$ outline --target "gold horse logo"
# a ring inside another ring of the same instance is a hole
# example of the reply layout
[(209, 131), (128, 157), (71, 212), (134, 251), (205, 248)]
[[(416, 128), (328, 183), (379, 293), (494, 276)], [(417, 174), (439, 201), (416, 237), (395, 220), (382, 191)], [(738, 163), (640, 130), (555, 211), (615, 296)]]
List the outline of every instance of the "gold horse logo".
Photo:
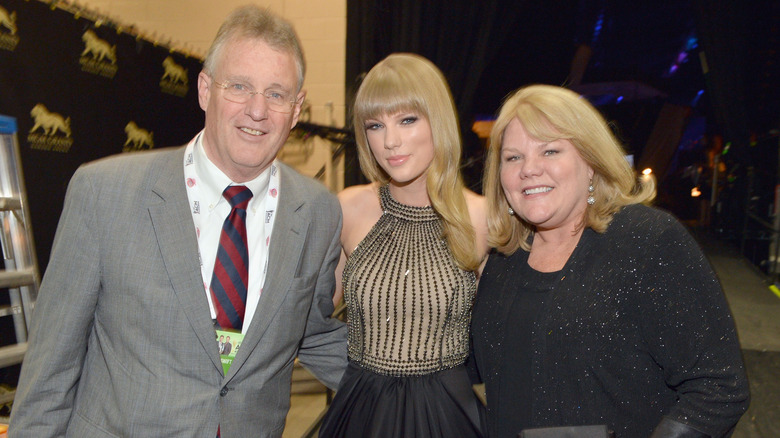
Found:
[(42, 104), (38, 103), (33, 108), (30, 113), (34, 121), (34, 125), (29, 132), (32, 133), (38, 129), (42, 129), (45, 135), (50, 136), (54, 135), (59, 130), (67, 136), (71, 138), (70, 117), (64, 118), (59, 114), (51, 112)]
[(16, 12), (9, 13), (6, 9), (0, 7), (0, 26), (8, 29), (12, 35), (16, 34), (17, 30), (16, 21)]
[(110, 45), (107, 41), (100, 39), (92, 30), (88, 30), (82, 35), (82, 39), (85, 44), (85, 48), (81, 55), (83, 57), (89, 54), (98, 61), (102, 61), (107, 58), (112, 64), (116, 64), (116, 45)]

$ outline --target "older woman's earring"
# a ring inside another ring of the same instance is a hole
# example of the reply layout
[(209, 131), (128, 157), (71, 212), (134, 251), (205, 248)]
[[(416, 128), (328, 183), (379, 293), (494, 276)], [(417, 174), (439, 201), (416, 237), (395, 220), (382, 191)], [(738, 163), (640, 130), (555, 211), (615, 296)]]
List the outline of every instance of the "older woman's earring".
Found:
[(593, 195), (594, 191), (595, 190), (591, 179), (589, 183), (588, 190), (589, 195), (587, 199), (587, 203), (590, 205), (594, 205), (596, 201)]
[(514, 209), (513, 211), (512, 207), (509, 207), (508, 210), (509, 215), (512, 216), (515, 214)]

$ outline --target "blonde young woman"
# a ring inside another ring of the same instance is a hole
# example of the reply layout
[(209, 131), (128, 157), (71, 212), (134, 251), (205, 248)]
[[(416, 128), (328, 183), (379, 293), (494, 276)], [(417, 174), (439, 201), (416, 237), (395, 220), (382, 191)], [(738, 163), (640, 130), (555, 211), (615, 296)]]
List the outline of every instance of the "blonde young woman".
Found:
[(491, 243), (498, 249), (485, 266), (475, 304), (472, 331), (475, 362), (486, 387), (488, 432), (491, 437), (516, 438), (522, 429), (549, 427), (603, 425), (618, 438), (727, 437), (748, 404), (749, 394), (734, 323), (717, 279), (694, 239), (679, 222), (668, 213), (643, 205), (654, 197), (653, 181), (639, 182), (625, 158), (623, 150), (599, 112), (582, 97), (561, 87), (537, 85), (520, 89), (505, 101), (492, 130), (484, 183)]
[(345, 221), (341, 236), (344, 298), (348, 308), (348, 347), (350, 363), (321, 429), (320, 437), (480, 437), (478, 403), (463, 365), (469, 353), (469, 326), (479, 270), (487, 252), (484, 198), (464, 188), (459, 172), (461, 146), (455, 106), (442, 73), (429, 60), (413, 54), (393, 54), (376, 65), (367, 75), (357, 93), (353, 117), (362, 172), (374, 183), (346, 188), (339, 196)]

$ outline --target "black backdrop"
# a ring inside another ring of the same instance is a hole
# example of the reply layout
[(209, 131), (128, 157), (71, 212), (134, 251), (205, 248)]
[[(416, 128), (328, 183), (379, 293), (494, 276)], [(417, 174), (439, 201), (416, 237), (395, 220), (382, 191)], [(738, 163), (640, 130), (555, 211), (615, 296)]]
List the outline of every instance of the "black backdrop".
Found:
[[(0, 0), (0, 114), (17, 118), (18, 137), (38, 260), (42, 273), (47, 264), (68, 181), (79, 164), (109, 155), (137, 150), (184, 144), (203, 126), (203, 114), (198, 105), (196, 79), (202, 65), (200, 59), (181, 54), (122, 29), (119, 25), (90, 16), (87, 11), (65, 10), (40, 1), (20, 0)], [(33, 110), (43, 104), (45, 112)]]
[[(485, 68), (501, 48), (498, 43), (517, 30), (511, 27), (526, 0), (510, 2), (495, 0), (474, 1), (470, 0), (427, 1), (409, 0), (347, 0), (347, 61), (346, 70), (347, 108), (351, 107), (351, 102), (357, 89), (359, 78), (381, 59), (394, 52), (414, 52), (426, 57), (436, 64), (447, 78), (459, 113), (464, 144), (464, 178), (469, 186), (478, 191), (482, 167), (482, 148), (478, 139), (471, 129), (474, 116), (472, 112), (474, 96)], [(345, 185), (359, 181), (353, 174), (359, 172), (357, 165), (352, 166), (348, 150)]]

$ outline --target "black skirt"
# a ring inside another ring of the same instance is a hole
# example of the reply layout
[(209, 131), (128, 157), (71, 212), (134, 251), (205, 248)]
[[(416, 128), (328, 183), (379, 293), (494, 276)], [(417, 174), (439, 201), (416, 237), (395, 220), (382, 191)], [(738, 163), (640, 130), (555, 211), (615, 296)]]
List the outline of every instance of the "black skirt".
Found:
[(350, 362), (332, 403), (323, 421), (319, 436), (323, 438), (347, 437), (366, 438), (378, 437), (387, 438), (434, 438), (438, 437), (459, 438), (483, 437), (481, 405), (473, 392), (466, 369), (462, 366), (421, 376), (396, 377), (377, 374)]

